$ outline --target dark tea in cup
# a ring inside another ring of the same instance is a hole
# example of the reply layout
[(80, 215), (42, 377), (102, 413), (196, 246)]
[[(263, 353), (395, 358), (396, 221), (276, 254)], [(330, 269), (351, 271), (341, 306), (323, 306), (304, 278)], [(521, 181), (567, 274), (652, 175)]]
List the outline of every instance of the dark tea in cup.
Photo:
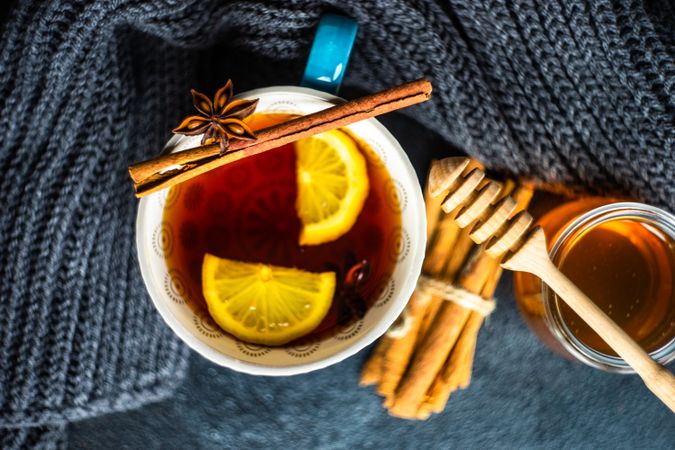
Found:
[[(336, 130), (331, 137), (311, 137), (314, 142), (354, 146), (365, 162), (368, 191), (352, 225), (339, 237), (317, 245), (303, 243), (303, 219), (298, 212), (300, 193), (310, 172), (301, 169), (309, 164), (327, 184), (324, 194), (335, 200), (346, 187), (339, 185), (340, 161), (330, 155), (318, 161), (322, 148), (314, 145), (304, 157), (299, 151), (303, 145), (313, 145), (305, 140), (229, 164), (176, 186), (169, 192), (162, 219), (177, 235), (173, 250), (165, 256), (171, 276), (183, 287), (186, 301), (196, 313), (210, 314), (217, 324), (219, 319), (205, 298), (203, 264), (206, 254), (233, 261), (255, 264), (264, 272), (267, 266), (299, 269), (313, 273), (334, 272), (335, 286), (328, 311), (317, 327), (299, 338), (311, 338), (333, 335), (339, 328), (363, 317), (391, 276), (397, 259), (396, 247), (401, 225), (400, 206), (392, 179), (383, 163), (373, 151), (355, 135), (345, 130)], [(238, 337), (256, 343), (268, 343), (254, 335), (290, 322), (288, 328), (302, 311), (287, 314), (278, 311), (278, 319), (255, 317), (264, 314), (260, 309), (267, 307), (253, 295), (239, 302), (244, 310), (241, 322), (251, 321), (249, 333), (244, 329)], [(292, 119), (292, 115), (258, 113), (246, 119), (253, 130), (259, 129)], [(276, 306), (283, 302), (284, 298), (275, 300)], [(229, 301), (236, 293), (227, 293)], [(338, 175), (329, 173), (334, 167)], [(302, 295), (296, 291), (287, 295)]]

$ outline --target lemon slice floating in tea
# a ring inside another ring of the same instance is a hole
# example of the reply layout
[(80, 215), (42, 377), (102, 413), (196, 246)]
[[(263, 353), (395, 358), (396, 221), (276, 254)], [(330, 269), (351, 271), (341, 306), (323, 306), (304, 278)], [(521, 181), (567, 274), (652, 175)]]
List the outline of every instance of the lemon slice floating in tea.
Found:
[(315, 245), (333, 241), (349, 231), (356, 221), (368, 194), (369, 183), (365, 159), (350, 136), (339, 130), (333, 130), (300, 140), (295, 143), (296, 155), (296, 175), (298, 191), (296, 202), (296, 209), (302, 224), (299, 241), (300, 245)]
[(226, 331), (243, 341), (266, 345), (280, 345), (307, 334), (317, 327), (326, 315), (331, 305), (335, 289), (336, 281), (334, 272), (315, 273), (301, 270), (258, 263), (250, 263), (221, 258), (206, 253), (202, 267), (202, 288), (210, 314), (216, 323)]

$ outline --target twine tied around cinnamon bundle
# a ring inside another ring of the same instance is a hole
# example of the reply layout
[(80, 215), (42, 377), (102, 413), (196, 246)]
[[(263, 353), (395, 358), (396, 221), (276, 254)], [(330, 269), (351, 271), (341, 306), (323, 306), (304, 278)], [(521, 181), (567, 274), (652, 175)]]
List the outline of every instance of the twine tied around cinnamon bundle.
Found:
[[(422, 300), (420, 301), (425, 303), (429, 301), (435, 296), (443, 300), (453, 302), (465, 308), (476, 312), (485, 318), (491, 314), (496, 307), (496, 300), (493, 298), (486, 299), (463, 288), (455, 286), (434, 278), (421, 275), (418, 281), (415, 292)], [(409, 332), (412, 325), (412, 318), (407, 306), (400, 316), (388, 330), (386, 335), (394, 339), (398, 339), (402, 338)]]

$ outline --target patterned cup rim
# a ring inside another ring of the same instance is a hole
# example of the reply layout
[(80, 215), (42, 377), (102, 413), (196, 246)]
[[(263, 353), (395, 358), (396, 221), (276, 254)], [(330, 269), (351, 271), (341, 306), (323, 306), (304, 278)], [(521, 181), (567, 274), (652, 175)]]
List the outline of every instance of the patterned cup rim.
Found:
[[(335, 336), (317, 341), (289, 347), (273, 348), (244, 343), (220, 331), (209, 318), (194, 314), (181, 298), (182, 293), (169, 273), (163, 254), (172, 245), (173, 233), (165, 228), (161, 218), (168, 192), (165, 190), (140, 199), (136, 224), (136, 242), (141, 273), (152, 301), (165, 322), (188, 346), (215, 363), (238, 371), (256, 375), (286, 376), (308, 372), (326, 367), (339, 362), (363, 349), (382, 335), (400, 314), (412, 294), (421, 271), (426, 241), (426, 218), (423, 197), (415, 172), (407, 156), (396, 140), (381, 123), (372, 118), (347, 127), (367, 143), (386, 166), (393, 180), (392, 195), (396, 195), (401, 208), (402, 228), (389, 238), (397, 250), (394, 273), (364, 318), (349, 325)], [(291, 86), (276, 86), (244, 92), (238, 96), (244, 98), (260, 98), (259, 111), (270, 112), (311, 113), (345, 100), (316, 90)], [(172, 136), (164, 151), (179, 151), (199, 144), (199, 137)]]

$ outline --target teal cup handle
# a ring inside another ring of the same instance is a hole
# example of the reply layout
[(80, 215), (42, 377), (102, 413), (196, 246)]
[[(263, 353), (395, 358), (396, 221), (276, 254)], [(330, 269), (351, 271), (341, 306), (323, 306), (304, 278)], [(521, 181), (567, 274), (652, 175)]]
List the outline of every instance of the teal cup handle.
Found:
[(313, 42), (302, 79), (301, 86), (320, 90), (332, 94), (337, 94), (343, 78), (357, 33), (358, 25), (353, 19), (344, 16), (333, 14), (325, 14), (320, 21)]

